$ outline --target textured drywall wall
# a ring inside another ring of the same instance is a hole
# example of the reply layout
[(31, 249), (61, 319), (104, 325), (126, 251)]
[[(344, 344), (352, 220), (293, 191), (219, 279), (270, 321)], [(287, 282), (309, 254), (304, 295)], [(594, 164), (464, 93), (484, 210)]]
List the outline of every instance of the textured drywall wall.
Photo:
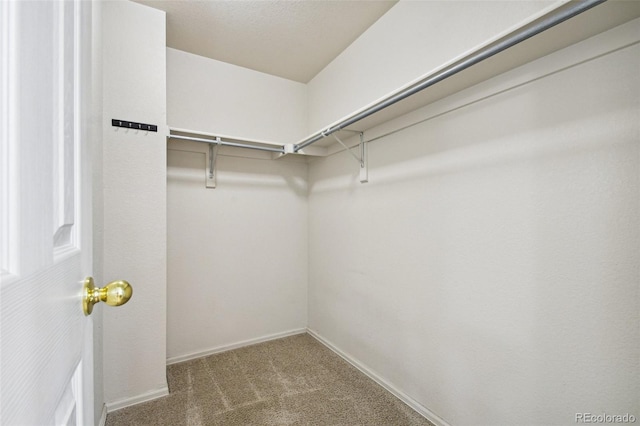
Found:
[(301, 162), (229, 156), (233, 151), (221, 151), (217, 158), (217, 188), (205, 189), (205, 153), (172, 150), (185, 148), (170, 143), (168, 154), (168, 286), (167, 355), (169, 359), (183, 358), (233, 344), (306, 327), (307, 321), (307, 163)]
[[(640, 141), (638, 123), (640, 107), (640, 46), (636, 44), (564, 69), (546, 68), (547, 58), (467, 91), (456, 98), (475, 102), (467, 106), (445, 99), (423, 114), (426, 121), (369, 144), (369, 184), (360, 185), (352, 157), (343, 152), (309, 164), (309, 328), (451, 425), (576, 424), (576, 413), (640, 414), (639, 262), (640, 256)], [(504, 85), (530, 75), (535, 80), (502, 92)], [(557, 60), (574, 57), (574, 49), (556, 54)], [(602, 35), (582, 50), (589, 51), (607, 38)], [(637, 41), (638, 21), (632, 29)]]
[(308, 132), (314, 132), (393, 91), (439, 67), (547, 8), (558, 3), (547, 1), (400, 1), (308, 83)]
[(168, 120), (171, 126), (249, 139), (262, 140), (281, 144), (295, 142), (303, 137), (307, 128), (306, 103), (306, 85), (178, 50), (167, 48), (167, 92)]
[[(103, 27), (103, 156), (104, 248), (103, 277), (106, 282), (118, 279), (129, 280), (133, 287), (133, 297), (127, 304), (116, 308), (104, 306), (96, 307), (103, 310), (104, 332), (104, 397), (108, 405), (118, 401), (166, 392), (166, 142), (165, 13), (127, 0), (102, 3)], [(158, 133), (128, 130), (110, 126), (113, 118), (158, 125)]]
[[(204, 144), (171, 141), (168, 146), (168, 293), (167, 356), (171, 360), (187, 357), (232, 344), (306, 327), (307, 255), (307, 164), (300, 158), (272, 160), (270, 154), (226, 148), (221, 149), (217, 159), (217, 188), (205, 189), (205, 153), (208, 149)], [(168, 126), (289, 144), (300, 138), (306, 129), (306, 87), (302, 84), (169, 48), (167, 54)]]

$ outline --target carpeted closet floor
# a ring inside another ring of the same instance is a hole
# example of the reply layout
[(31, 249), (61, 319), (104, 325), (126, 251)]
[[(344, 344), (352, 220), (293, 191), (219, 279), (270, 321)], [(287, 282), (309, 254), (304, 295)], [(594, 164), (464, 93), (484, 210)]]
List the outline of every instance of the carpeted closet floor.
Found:
[(160, 399), (115, 411), (107, 416), (106, 426), (135, 425), (368, 425), (432, 425), (428, 421), (384, 389), (307, 334), (301, 334), (168, 366), (169, 396)]

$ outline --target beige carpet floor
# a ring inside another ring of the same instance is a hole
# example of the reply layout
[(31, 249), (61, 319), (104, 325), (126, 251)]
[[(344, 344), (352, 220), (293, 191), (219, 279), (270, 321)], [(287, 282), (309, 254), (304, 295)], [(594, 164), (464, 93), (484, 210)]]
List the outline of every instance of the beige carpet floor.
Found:
[(427, 420), (307, 334), (301, 334), (168, 366), (169, 396), (110, 413), (107, 417), (106, 426), (135, 425), (391, 425), (432, 425)]

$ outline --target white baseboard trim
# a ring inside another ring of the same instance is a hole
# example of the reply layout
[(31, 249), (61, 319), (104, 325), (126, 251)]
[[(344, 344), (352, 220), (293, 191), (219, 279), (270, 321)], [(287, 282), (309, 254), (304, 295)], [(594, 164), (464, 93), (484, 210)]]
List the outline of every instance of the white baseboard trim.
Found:
[(307, 327), (307, 332), (313, 337), (325, 346), (377, 383), (432, 423), (437, 426), (450, 426), (446, 421), (403, 392), (348, 354), (339, 349), (334, 345), (316, 332)]
[(299, 328), (301, 329), (296, 329), (255, 338), (213, 348), (202, 351), (192, 353), (169, 358), (167, 360), (167, 365), (175, 364), (223, 352), (268, 341), (299, 334), (303, 334), (307, 332), (307, 328)]
[(101, 415), (98, 424), (98, 426), (105, 426), (106, 422), (107, 410), (106, 404), (103, 404), (102, 409)]
[(154, 390), (132, 397), (122, 399), (111, 402), (106, 403), (106, 409), (107, 413), (110, 413), (126, 407), (146, 402), (163, 397), (169, 395), (168, 386), (165, 386), (159, 389)]

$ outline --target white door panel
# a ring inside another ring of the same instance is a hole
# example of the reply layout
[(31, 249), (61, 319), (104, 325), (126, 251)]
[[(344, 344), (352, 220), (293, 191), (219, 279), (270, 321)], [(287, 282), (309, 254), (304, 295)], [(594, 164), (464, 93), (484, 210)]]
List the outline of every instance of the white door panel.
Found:
[(85, 168), (90, 168), (89, 141), (85, 139), (89, 105), (91, 23), (90, 2), (74, 1), (0, 2), (0, 45), (2, 101), (0, 105), (1, 142), (0, 227), (2, 279), (0, 290), (0, 425), (93, 424), (92, 374), (87, 374), (87, 366), (92, 366), (91, 319), (84, 316), (81, 307), (81, 291), (84, 277), (91, 274), (90, 174)]

